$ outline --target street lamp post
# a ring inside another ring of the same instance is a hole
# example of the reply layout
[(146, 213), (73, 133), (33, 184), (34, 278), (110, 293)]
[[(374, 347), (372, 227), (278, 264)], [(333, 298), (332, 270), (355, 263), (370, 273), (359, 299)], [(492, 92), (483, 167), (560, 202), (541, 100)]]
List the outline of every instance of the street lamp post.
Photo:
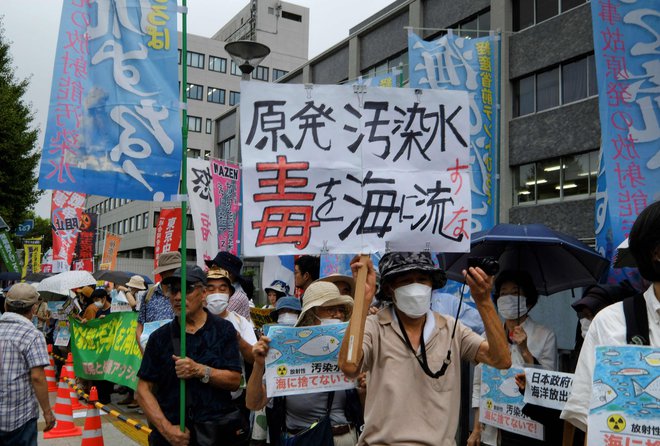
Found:
[(270, 52), (270, 48), (263, 44), (257, 42), (244, 40), (240, 40), (225, 44), (225, 49), (231, 57), (234, 62), (239, 68), (242, 74), (242, 80), (249, 81), (251, 73)]

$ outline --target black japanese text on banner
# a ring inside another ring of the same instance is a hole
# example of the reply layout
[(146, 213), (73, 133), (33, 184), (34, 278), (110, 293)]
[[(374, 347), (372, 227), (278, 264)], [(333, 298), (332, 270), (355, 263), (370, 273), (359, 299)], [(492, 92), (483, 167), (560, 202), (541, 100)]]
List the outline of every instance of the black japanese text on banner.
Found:
[(383, 250), (387, 241), (393, 250), (419, 250), (428, 248), (434, 251), (463, 252), (469, 250), (470, 213), (469, 146), (470, 130), (468, 94), (460, 91), (439, 91), (369, 87), (363, 92), (355, 93), (352, 86), (314, 86), (241, 83), (241, 143), (244, 174), (243, 243), (246, 256), (316, 253), (326, 250), (333, 253), (350, 253)]

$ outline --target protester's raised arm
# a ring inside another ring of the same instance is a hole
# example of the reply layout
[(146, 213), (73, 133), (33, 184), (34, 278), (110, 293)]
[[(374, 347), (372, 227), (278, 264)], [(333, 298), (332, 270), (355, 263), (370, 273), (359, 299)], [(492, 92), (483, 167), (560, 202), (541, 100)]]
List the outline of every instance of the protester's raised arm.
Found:
[(464, 270), (463, 273), (484, 324), (487, 341), (483, 341), (479, 348), (475, 360), (480, 363), (484, 363), (499, 369), (506, 369), (511, 367), (511, 357), (504, 331), (502, 325), (490, 296), (493, 284), (493, 277), (488, 275), (480, 268), (469, 267), (469, 272)]

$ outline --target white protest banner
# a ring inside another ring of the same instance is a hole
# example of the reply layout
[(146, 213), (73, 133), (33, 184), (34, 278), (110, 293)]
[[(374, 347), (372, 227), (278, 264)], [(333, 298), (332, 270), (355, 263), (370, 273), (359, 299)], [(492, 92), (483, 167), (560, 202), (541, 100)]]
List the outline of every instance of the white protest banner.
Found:
[(271, 326), (268, 331), (267, 336), (271, 338), (270, 346), (266, 361), (265, 380), (268, 397), (322, 392), (354, 388), (355, 382), (346, 377), (340, 370), (337, 363), (339, 349), (348, 323), (342, 323), (321, 326), (299, 327)]
[(68, 322), (61, 320), (58, 323), (58, 328), (57, 332), (55, 336), (54, 345), (56, 346), (60, 346), (64, 347), (68, 346), (69, 342), (70, 342), (71, 334), (68, 327)]
[(128, 302), (126, 295), (123, 291), (119, 291), (113, 294), (111, 305), (111, 313), (120, 312), (125, 312), (132, 311), (132, 308)]
[(392, 250), (430, 250), (448, 252), (466, 252), (469, 248), (471, 210), (469, 168), (470, 122), (468, 96), (465, 92), (355, 86), (317, 86), (266, 84), (248, 82), (241, 84), (241, 145), (244, 175), (243, 202), (243, 254), (250, 256), (316, 253), (320, 252), (339, 253), (372, 252), (385, 249), (387, 242)]
[(523, 401), (527, 403), (558, 410), (563, 410), (565, 404), (572, 391), (573, 380), (574, 374), (534, 368), (525, 368), (526, 384)]
[(523, 398), (515, 382), (515, 375), (523, 372), (523, 368), (513, 367), (506, 370), (499, 370), (483, 364), (482, 369), (481, 391), (479, 409), (479, 421), (498, 428), (525, 436), (541, 440), (544, 438), (543, 425), (534, 421), (523, 414), (522, 409), (524, 405)]
[(588, 445), (642, 445), (647, 446), (660, 444), (660, 347), (626, 345), (612, 347), (602, 346), (596, 347), (596, 354), (590, 410), (588, 418)]
[(188, 159), (187, 170), (187, 184), (190, 207), (192, 216), (195, 235), (195, 240), (197, 265), (205, 269), (205, 260), (210, 260), (214, 258), (218, 250), (217, 237), (217, 226), (215, 220), (215, 207), (212, 177), (210, 169), (210, 160), (196, 159)]

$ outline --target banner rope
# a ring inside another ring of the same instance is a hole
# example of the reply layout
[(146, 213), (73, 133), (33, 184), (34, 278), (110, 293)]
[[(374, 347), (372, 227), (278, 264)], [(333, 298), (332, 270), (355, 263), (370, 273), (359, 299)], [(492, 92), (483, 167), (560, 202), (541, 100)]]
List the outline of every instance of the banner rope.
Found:
[[(152, 430), (140, 422), (127, 417), (116, 410), (97, 401), (93, 403), (95, 407), (132, 426), (136, 429), (144, 432), (150, 434)], [(89, 404), (89, 395), (84, 392), (74, 381), (69, 378), (63, 378), (68, 385), (73, 388), (73, 390)]]

